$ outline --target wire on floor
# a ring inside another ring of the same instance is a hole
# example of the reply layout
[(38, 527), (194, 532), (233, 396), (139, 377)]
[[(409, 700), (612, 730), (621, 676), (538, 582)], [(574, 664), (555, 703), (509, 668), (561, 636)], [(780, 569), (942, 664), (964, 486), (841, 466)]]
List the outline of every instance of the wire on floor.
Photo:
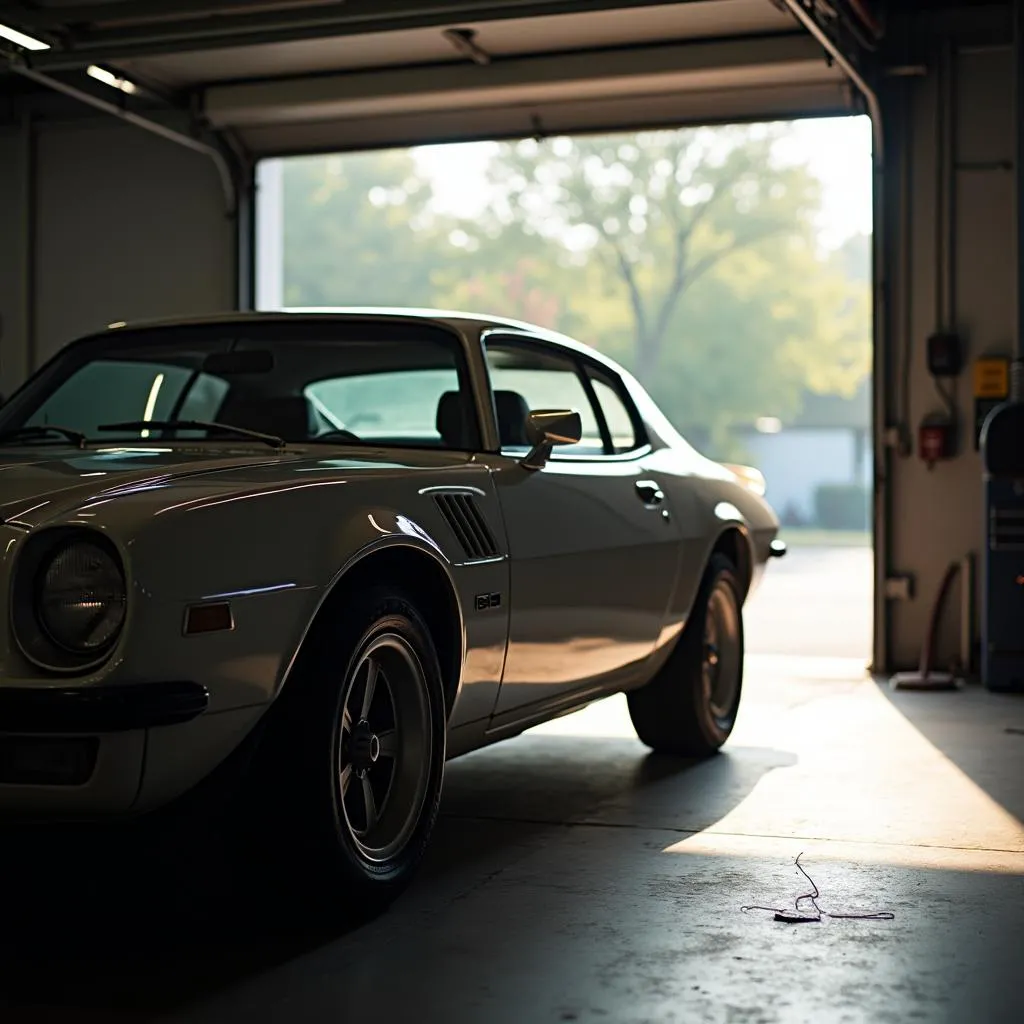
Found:
[[(803, 852), (796, 857), (795, 865), (811, 886), (811, 891), (797, 896), (792, 910), (766, 906), (750, 905), (740, 907), (742, 912), (757, 910), (773, 913), (775, 921), (786, 923), (820, 923), (825, 917), (836, 919), (881, 921), (894, 919), (894, 914), (890, 912), (854, 913), (835, 913), (822, 911), (817, 901), (821, 895), (814, 881), (802, 866), (800, 862)], [(813, 913), (801, 908), (801, 904), (808, 900), (815, 911)]]

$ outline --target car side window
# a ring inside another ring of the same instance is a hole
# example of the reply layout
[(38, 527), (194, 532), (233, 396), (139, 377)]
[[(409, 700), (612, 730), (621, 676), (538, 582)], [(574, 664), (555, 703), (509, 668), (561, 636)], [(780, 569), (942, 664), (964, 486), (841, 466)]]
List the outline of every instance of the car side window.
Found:
[(610, 380), (595, 371), (588, 368), (588, 375), (606, 423), (614, 452), (618, 454), (630, 452), (640, 446), (641, 441), (637, 433), (636, 423), (618, 389)]
[(526, 451), (530, 446), (525, 430), (526, 413), (533, 410), (559, 408), (576, 410), (581, 416), (582, 434), (579, 444), (558, 447), (552, 455), (600, 455), (606, 452), (597, 416), (574, 360), (544, 347), (496, 339), (486, 343), (486, 354), (498, 421), (502, 450)]
[(456, 400), (464, 393), (455, 365), (450, 367), (406, 370), (383, 367), (380, 371), (321, 380), (307, 386), (304, 393), (324, 422), (324, 433), (346, 429), (367, 442), (434, 446), (467, 447), (465, 439), (444, 436), (443, 416), (439, 412), (449, 395)]

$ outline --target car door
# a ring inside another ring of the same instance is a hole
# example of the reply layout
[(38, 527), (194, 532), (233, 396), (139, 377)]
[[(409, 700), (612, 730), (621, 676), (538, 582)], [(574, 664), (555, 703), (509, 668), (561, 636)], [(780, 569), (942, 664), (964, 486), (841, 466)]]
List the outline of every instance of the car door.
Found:
[[(509, 639), (495, 717), (546, 704), (585, 689), (614, 688), (636, 673), (653, 648), (662, 628), (679, 565), (679, 530), (656, 473), (651, 470), (642, 424), (616, 375), (567, 349), (530, 338), (491, 334), (484, 341), (503, 452), (491, 462), (509, 545), (511, 565)], [(524, 469), (519, 463), (529, 447), (523, 427), (527, 410), (540, 408), (571, 408), (580, 412), (583, 430), (579, 444), (556, 448), (541, 470)]]

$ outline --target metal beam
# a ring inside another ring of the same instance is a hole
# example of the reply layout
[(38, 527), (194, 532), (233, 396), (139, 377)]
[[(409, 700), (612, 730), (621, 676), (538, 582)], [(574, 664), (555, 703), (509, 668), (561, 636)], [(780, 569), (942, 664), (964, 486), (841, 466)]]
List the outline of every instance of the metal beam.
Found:
[(595, 54), (589, 52), (507, 59), (484, 66), (461, 64), (326, 75), (215, 86), (206, 89), (204, 113), (212, 125), (226, 127), (437, 112), (585, 100), (609, 101), (622, 96), (778, 86), (840, 82), (842, 76), (823, 61), (819, 47), (802, 34), (753, 40), (661, 45)]
[(38, 29), (61, 29), (69, 24), (82, 25), (98, 25), (109, 24), (120, 26), (187, 17), (207, 17), (252, 12), (257, 9), (281, 11), (290, 7), (340, 6), (345, 0), (136, 0), (129, 2), (122, 0), (107, 0), (107, 2), (81, 3), (40, 8), (35, 4), (0, 2), (0, 19), (31, 25)]
[(102, 98), (91, 92), (36, 70), (18, 57), (8, 57), (8, 65), (11, 71), (20, 76), (119, 119), (207, 157), (213, 162), (221, 183), (229, 216), (234, 216), (238, 207), (238, 192), (235, 175), (224, 153), (217, 145), (200, 139), (130, 110), (125, 104)]
[(780, 0), (794, 16), (820, 44), (862, 94), (866, 100), (873, 127), (874, 157), (877, 167), (884, 163), (884, 139), (881, 107), (876, 93), (849, 58), (829, 36), (801, 0)]
[[(341, 37), (420, 28), (453, 26), (465, 21), (482, 22), (553, 15), (695, 3), (701, 0), (542, 0), (453, 0), (424, 3), (420, 0), (393, 0), (385, 5), (378, 0), (349, 0), (329, 6), (309, 3), (287, 9), (242, 14), (146, 21), (111, 29), (83, 29), (71, 24), (86, 21), (81, 8), (63, 8), (57, 20), (48, 12), (0, 4), (0, 20), (6, 18), (23, 29), (62, 33), (66, 44), (35, 55), (35, 66), (41, 70), (71, 70), (92, 63), (110, 63), (139, 58), (212, 49), (233, 48), (331, 37)], [(161, 10), (171, 13), (175, 8), (174, 0), (155, 0)], [(127, 22), (128, 13), (120, 3), (122, 19)]]

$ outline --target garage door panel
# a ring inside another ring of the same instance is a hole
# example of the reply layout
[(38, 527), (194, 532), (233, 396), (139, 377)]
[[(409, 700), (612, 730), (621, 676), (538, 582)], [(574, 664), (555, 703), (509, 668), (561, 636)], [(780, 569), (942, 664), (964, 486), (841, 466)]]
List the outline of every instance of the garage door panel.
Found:
[(205, 113), (214, 126), (241, 131), (251, 151), (261, 154), (311, 149), (398, 144), (532, 132), (538, 115), (547, 130), (604, 129), (622, 125), (778, 118), (818, 112), (836, 113), (850, 110), (850, 97), (841, 75), (823, 61), (820, 49), (812, 40), (798, 35), (758, 39), (663, 45), (614, 52), (533, 57), (483, 67), (467, 65), (368, 72), (212, 87), (206, 94)]
[(641, 95), (604, 100), (504, 107), (489, 109), (435, 111), (427, 115), (421, 114), (253, 126), (238, 131), (239, 137), (251, 152), (261, 155), (280, 155), (379, 148), (499, 138), (527, 137), (537, 133), (554, 134), (622, 131), (661, 127), (761, 120), (788, 120), (803, 116), (836, 116), (851, 112), (850, 92), (843, 83), (823, 83), (816, 85), (779, 85), (756, 90), (732, 89), (676, 94)]

